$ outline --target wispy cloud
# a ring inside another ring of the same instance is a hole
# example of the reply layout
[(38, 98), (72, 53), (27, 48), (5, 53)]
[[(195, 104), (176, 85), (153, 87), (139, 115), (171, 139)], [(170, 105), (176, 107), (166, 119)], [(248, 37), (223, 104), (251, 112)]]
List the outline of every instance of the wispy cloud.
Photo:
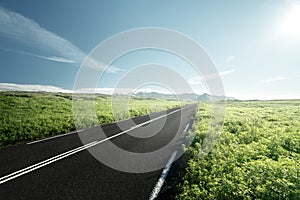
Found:
[(76, 61), (67, 59), (65, 58), (53, 56), (50, 56), (48, 57), (35, 54), (23, 51), (10, 49), (5, 48), (1, 48), (0, 46), (0, 50), (1, 50), (17, 53), (30, 56), (34, 57), (48, 60), (57, 62), (66, 63), (77, 63)]
[(53, 56), (47, 57), (43, 56), (39, 56), (40, 58), (44, 58), (44, 59), (57, 62), (66, 63), (78, 63), (76, 61), (70, 60), (65, 58)]
[(193, 77), (187, 81), (191, 85), (199, 85), (203, 84), (203, 80), (206, 79), (214, 79), (220, 77), (222, 78), (223, 77), (236, 71), (236, 69), (232, 69), (224, 71), (218, 73), (210, 74), (203, 76), (197, 76)]
[(227, 57), (225, 60), (226, 63), (228, 63), (232, 61), (236, 58), (236, 56), (232, 56), (234, 55)]
[(280, 81), (290, 79), (287, 77), (282, 76), (279, 76), (275, 77), (267, 78), (260, 81), (263, 83), (268, 83)]
[[(22, 52), (24, 54), (48, 60), (57, 62), (70, 63), (81, 63), (86, 56), (86, 53), (66, 39), (59, 36), (53, 32), (49, 31), (42, 27), (36, 22), (32, 20), (27, 18), (20, 14), (6, 9), (0, 6), (0, 35), (17, 41), (26, 45), (37, 49), (44, 53), (50, 54), (50, 56), (44, 56), (31, 53)], [(93, 59), (93, 60), (87, 63), (87, 66), (91, 68), (103, 70), (108, 66), (98, 61)], [(107, 71), (114, 73), (121, 70), (116, 67), (112, 67), (112, 69)], [(15, 52), (21, 53), (21, 50)]]
[(203, 84), (202, 77), (200, 76), (196, 76), (194, 77), (193, 77), (188, 80), (188, 84), (193, 85), (199, 85)]
[(84, 52), (67, 40), (43, 28), (37, 23), (33, 20), (29, 19), (18, 13), (10, 11), (0, 6), (0, 34), (4, 36), (18, 41), (25, 44), (51, 53), (55, 53), (64, 57), (69, 60), (72, 60), (77, 62), (81, 62), (85, 56)]
[(223, 71), (218, 74), (222, 77), (224, 77), (226, 75), (230, 74), (236, 71), (236, 69), (231, 69), (229, 70)]

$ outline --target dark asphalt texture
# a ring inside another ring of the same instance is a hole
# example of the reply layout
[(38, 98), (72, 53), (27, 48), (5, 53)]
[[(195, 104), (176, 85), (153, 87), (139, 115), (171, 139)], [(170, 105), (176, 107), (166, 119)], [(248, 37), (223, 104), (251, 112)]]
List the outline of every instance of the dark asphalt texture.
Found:
[[(120, 199), (124, 200), (129, 199), (148, 199), (155, 185), (161, 174), (162, 169), (151, 172), (143, 173), (129, 173), (116, 170), (107, 166), (96, 159), (86, 150), (80, 152), (19, 177), (4, 183), (0, 185), (0, 199), (73, 199)], [(17, 145), (0, 150), (0, 178), (6, 175), (57, 155), (76, 148), (82, 146), (82, 142), (78, 134), (85, 134), (85, 138), (86, 142), (104, 139), (99, 137), (97, 127), (87, 129), (82, 132), (68, 135), (32, 144)], [(155, 151), (165, 146), (174, 138), (177, 131), (183, 131), (195, 110), (196, 104), (180, 111), (169, 115), (144, 126), (138, 128), (110, 140), (120, 148), (131, 152), (142, 153)], [(165, 165), (175, 149), (179, 149), (184, 137), (183, 134), (175, 138), (177, 142), (168, 149), (168, 155), (165, 155), (159, 159)], [(114, 123), (100, 126), (108, 137), (123, 131)], [(175, 110), (176, 109), (172, 109), (165, 112), (161, 112), (139, 117), (132, 119), (136, 124), (144, 122)], [(151, 135), (152, 126), (158, 126), (165, 122), (161, 131), (149, 138), (137, 138), (131, 135), (146, 134)], [(104, 153), (107, 151), (105, 142), (91, 148), (99, 148), (96, 150)], [(133, 127), (129, 119), (121, 122), (123, 127)], [(179, 126), (181, 118), (183, 119), (181, 126)], [(116, 155), (109, 155), (113, 159)]]

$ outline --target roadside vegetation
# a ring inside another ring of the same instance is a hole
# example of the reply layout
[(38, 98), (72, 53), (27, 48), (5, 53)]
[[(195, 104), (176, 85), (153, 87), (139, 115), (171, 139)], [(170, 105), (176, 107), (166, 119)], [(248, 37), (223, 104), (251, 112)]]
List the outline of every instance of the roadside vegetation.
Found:
[(269, 199), (300, 199), (300, 100), (291, 100), (287, 101), (228, 101), (225, 121), (222, 133), (214, 148), (205, 156), (201, 158), (203, 151), (203, 141), (210, 128), (209, 123), (211, 115), (209, 103), (204, 103), (199, 106), (195, 121), (190, 133), (191, 136), (195, 136), (193, 143), (187, 150), (186, 155), (186, 167), (181, 173), (179, 182), (176, 187), (176, 199)]
[[(228, 101), (222, 134), (213, 149), (205, 156), (198, 156), (203, 154), (203, 141), (210, 130), (211, 105), (207, 103), (200, 103), (193, 125), (189, 133), (194, 139), (192, 145), (188, 147), (185, 156), (185, 169), (179, 173), (176, 189), (176, 199), (300, 199), (300, 100), (290, 100), (288, 101)], [(0, 92), (0, 148), (15, 144), (27, 142), (76, 130), (72, 108), (72, 94), (50, 93), (18, 92)], [(167, 100), (143, 99), (130, 99), (128, 106), (130, 112), (118, 112), (118, 116), (113, 116), (111, 109), (111, 97), (103, 95), (97, 95), (95, 99), (82, 96), (82, 106), (77, 107), (82, 110), (76, 122), (77, 128), (84, 128), (150, 113), (180, 106), (187, 102), (182, 102)], [(85, 111), (90, 109), (84, 107), (88, 101), (96, 108), (96, 122)]]
[[(82, 107), (78, 106), (78, 109), (82, 109), (81, 115), (76, 120), (76, 128), (75, 126), (72, 108), (72, 94), (32, 92), (0, 92), (0, 148), (10, 145), (32, 141), (42, 138), (69, 132), (74, 130), (77, 128), (85, 128), (94, 126), (99, 124), (110, 123), (116, 120), (124, 119), (144, 115), (149, 113), (168, 109), (181, 106), (182, 102), (167, 100), (145, 99), (130, 99), (128, 106), (129, 111), (118, 112), (119, 116), (113, 116), (111, 109), (111, 96), (97, 95), (95, 99), (83, 94), (80, 98), (84, 99), (82, 102)], [(87, 105), (94, 106), (96, 114), (96, 121), (89, 115)]]

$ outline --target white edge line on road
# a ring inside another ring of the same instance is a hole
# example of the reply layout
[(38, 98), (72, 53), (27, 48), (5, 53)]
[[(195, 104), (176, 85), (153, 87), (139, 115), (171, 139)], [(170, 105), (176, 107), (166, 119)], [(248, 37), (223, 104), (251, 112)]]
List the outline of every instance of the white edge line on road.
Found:
[[(29, 145), (37, 143), (44, 141), (50, 140), (52, 139), (61, 137), (69, 135), (76, 133), (79, 133), (84, 131), (84, 129), (80, 130), (76, 131), (77, 130), (67, 133), (58, 135), (47, 138), (45, 138), (38, 140), (27, 143), (27, 145)], [(131, 129), (134, 129), (156, 120), (157, 120), (170, 114), (172, 114), (178, 111), (183, 109), (184, 108), (180, 108), (165, 115), (163, 115), (157, 118), (153, 119), (152, 119), (141, 124), (139, 124), (135, 126), (131, 127)], [(124, 119), (122, 120), (111, 122), (113, 123), (117, 123), (123, 121), (130, 120), (128, 119)], [(191, 107), (189, 106), (185, 107), (184, 109), (188, 107)], [(159, 111), (162, 112), (164, 111)]]
[(186, 133), (189, 127), (190, 123), (188, 123), (185, 128), (184, 131), (184, 133)]
[[(157, 198), (160, 191), (165, 181), (165, 179), (167, 176), (171, 166), (174, 161), (175, 158), (178, 152), (178, 151), (175, 150), (168, 161), (167, 164), (164, 169), (160, 177), (153, 190), (152, 191), (151, 195), (149, 199), (149, 200), (153, 200)], [(186, 127), (185, 128), (183, 133), (186, 134), (189, 127), (190, 123), (187, 123)]]
[(161, 175), (153, 190), (152, 191), (151, 195), (149, 199), (149, 200), (153, 200), (156, 199), (165, 181), (165, 177), (166, 178), (172, 164), (177, 154), (177, 151), (174, 151), (170, 158)]
[[(78, 147), (74, 149), (58, 155), (35, 164), (7, 175), (0, 178), (0, 184), (4, 183), (8, 181), (23, 175), (40, 168), (45, 166), (62, 159), (74, 154), (94, 146), (119, 136), (139, 127), (143, 125), (140, 124), (139, 125), (132, 127), (129, 129), (109, 137), (99, 141), (94, 141), (85, 145)], [(148, 121), (143, 123), (143, 124), (148, 123), (167, 116), (179, 111), (185, 109), (189, 108), (190, 106), (182, 108), (181, 108), (159, 117)], [(171, 165), (173, 161), (169, 163)], [(175, 154), (174, 159), (176, 155), (177, 154)]]
[(49, 140), (56, 138), (63, 137), (61, 136), (66, 136), (71, 134), (78, 133), (82, 132), (84, 130), (80, 130), (76, 131), (73, 131), (68, 133), (62, 134), (47, 138), (42, 139), (27, 143), (29, 145), (44, 141)]

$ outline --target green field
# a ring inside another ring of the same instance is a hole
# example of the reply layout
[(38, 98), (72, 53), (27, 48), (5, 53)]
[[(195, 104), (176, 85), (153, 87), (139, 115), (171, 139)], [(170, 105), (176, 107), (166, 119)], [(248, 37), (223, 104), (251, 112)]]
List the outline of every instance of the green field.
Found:
[(291, 100), (289, 101), (228, 101), (227, 104), (225, 121), (222, 133), (213, 150), (204, 157), (199, 157), (199, 152), (202, 156), (202, 145), (206, 134), (210, 129), (209, 123), (210, 119), (210, 106), (207, 102), (200, 106), (193, 126), (190, 132), (190, 136), (196, 136), (191, 146), (187, 148), (185, 169), (180, 173), (179, 184), (173, 189), (177, 191), (176, 198), (179, 199), (296, 199), (300, 199), (300, 100)]
[[(189, 133), (190, 137), (194, 139), (192, 145), (188, 147), (182, 163), (183, 170), (178, 172), (177, 184), (174, 188), (176, 199), (300, 199), (300, 100), (284, 101), (227, 101), (226, 115), (221, 136), (212, 150), (205, 156), (198, 156), (203, 154), (203, 142), (210, 129), (211, 107), (210, 103), (200, 103), (193, 125)], [(38, 139), (76, 130), (72, 107), (72, 95), (68, 94), (54, 93), (12, 92), (0, 92), (0, 148), (15, 144), (28, 142)], [(76, 123), (77, 128), (85, 128), (114, 121), (180, 106), (187, 103), (175, 101), (148, 99), (129, 99), (129, 112), (121, 112), (114, 116), (111, 111), (111, 97), (103, 95), (97, 95), (95, 99), (84, 95), (78, 97), (79, 113)], [(89, 111), (88, 106), (94, 106), (96, 113), (96, 122)]]
[[(111, 96), (97, 95), (95, 99), (88, 95), (79, 95), (77, 103), (79, 103), (78, 111), (79, 115), (76, 119), (76, 128), (75, 126), (72, 105), (72, 95), (70, 94), (32, 92), (0, 92), (0, 148), (10, 145), (32, 141), (42, 138), (69, 132), (79, 128), (91, 127), (100, 124), (109, 123), (117, 120), (129, 118), (167, 109), (180, 106), (184, 104), (184, 102), (173, 101), (169, 100), (141, 99), (129, 99), (128, 110), (129, 111), (119, 112), (117, 116), (113, 116), (111, 109)], [(95, 106), (95, 112), (90, 114), (88, 106)], [(91, 117), (96, 113), (96, 118)]]

